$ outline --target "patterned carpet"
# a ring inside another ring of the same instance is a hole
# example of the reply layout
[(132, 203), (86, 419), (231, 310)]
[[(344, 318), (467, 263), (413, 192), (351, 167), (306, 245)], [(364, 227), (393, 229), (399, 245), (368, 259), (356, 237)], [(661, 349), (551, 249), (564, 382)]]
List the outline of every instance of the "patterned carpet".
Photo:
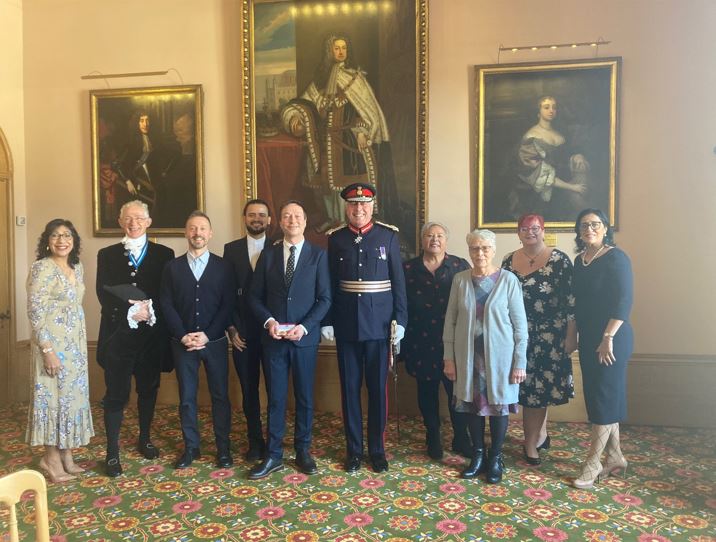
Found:
[[(576, 475), (589, 443), (587, 424), (551, 424), (552, 447), (541, 467), (529, 467), (520, 459), (522, 430), (518, 423), (511, 424), (506, 448), (508, 472), (500, 485), (461, 480), (457, 474), (466, 460), (448, 453), (442, 463), (431, 462), (423, 452), (424, 432), (416, 418), (401, 418), (401, 441), (395, 442), (396, 430), (393, 419), (387, 432), (390, 470), (378, 476), (365, 468), (351, 475), (341, 471), (344, 443), (340, 416), (324, 414), (316, 416), (313, 451), (319, 462), (320, 474), (308, 477), (291, 468), (290, 440), (286, 452), (288, 467), (257, 483), (246, 480), (247, 467), (237, 451), (235, 468), (223, 470), (214, 468), (209, 409), (201, 410), (204, 456), (190, 468), (176, 471), (170, 467), (182, 444), (176, 408), (162, 406), (157, 412), (155, 444), (164, 452), (158, 461), (145, 460), (134, 451), (134, 433), (122, 433), (124, 476), (111, 480), (103, 476), (98, 460), (103, 458), (104, 448), (100, 409), (94, 411), (97, 436), (89, 447), (78, 451), (77, 458), (89, 471), (76, 481), (48, 488), (52, 541), (221, 541), (356, 542), (527, 540), (556, 542), (567, 540), (663, 542), (667, 541), (716, 542), (716, 431), (657, 427), (622, 427), (623, 450), (630, 464), (626, 478), (610, 477), (588, 492), (571, 488), (567, 482)], [(0, 474), (35, 466), (41, 452), (24, 445), (26, 406), (0, 408)], [(33, 507), (30, 500), (20, 505), (21, 540), (32, 540)], [(244, 446), (245, 425), (235, 422), (235, 451)], [(136, 412), (129, 411), (124, 427), (136, 427)], [(0, 522), (7, 523), (7, 513), (2, 513)]]

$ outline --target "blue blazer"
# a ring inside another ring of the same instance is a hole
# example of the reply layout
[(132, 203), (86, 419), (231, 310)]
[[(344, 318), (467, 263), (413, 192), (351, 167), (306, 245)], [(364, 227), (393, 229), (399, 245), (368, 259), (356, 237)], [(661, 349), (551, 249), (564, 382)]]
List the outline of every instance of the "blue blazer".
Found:
[(203, 331), (211, 341), (224, 337), (230, 320), (235, 298), (233, 270), (228, 262), (215, 254), (211, 253), (206, 267), (199, 281), (194, 278), (185, 253), (166, 264), (162, 277), (160, 300), (163, 313), (171, 336), (179, 341), (186, 333)]
[[(291, 286), (287, 288), (284, 281), (284, 269), (283, 246), (282, 240), (270, 247), (265, 247), (257, 263), (249, 293), (249, 304), (260, 324), (272, 317), (280, 323), (302, 324), (308, 332), (299, 342), (291, 342), (298, 347), (317, 346), (320, 340), (320, 323), (331, 306), (331, 288), (327, 256), (324, 249), (305, 241), (299, 256)], [(264, 342), (272, 342), (267, 332), (263, 332), (262, 337)]]

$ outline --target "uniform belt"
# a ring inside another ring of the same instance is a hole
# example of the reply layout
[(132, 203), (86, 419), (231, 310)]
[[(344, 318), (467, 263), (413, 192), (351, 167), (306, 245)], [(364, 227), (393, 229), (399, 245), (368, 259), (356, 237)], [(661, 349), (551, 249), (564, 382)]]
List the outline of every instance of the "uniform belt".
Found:
[(372, 293), (387, 292), (391, 290), (391, 280), (373, 281), (356, 281), (340, 280), (340, 290), (344, 292), (355, 293)]

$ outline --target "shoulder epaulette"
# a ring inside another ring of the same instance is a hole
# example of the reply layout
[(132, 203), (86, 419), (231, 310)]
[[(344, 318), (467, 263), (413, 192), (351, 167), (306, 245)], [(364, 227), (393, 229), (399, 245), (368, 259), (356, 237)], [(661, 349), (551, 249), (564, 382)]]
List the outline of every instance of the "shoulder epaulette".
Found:
[(399, 232), (399, 228), (397, 226), (385, 223), (378, 221), (374, 221), (375, 223), (380, 225), (389, 229), (391, 229), (397, 232)]
[(336, 227), (328, 230), (325, 233), (326, 236), (329, 236), (338, 231), (342, 229), (347, 227), (347, 224), (343, 224), (341, 225)]

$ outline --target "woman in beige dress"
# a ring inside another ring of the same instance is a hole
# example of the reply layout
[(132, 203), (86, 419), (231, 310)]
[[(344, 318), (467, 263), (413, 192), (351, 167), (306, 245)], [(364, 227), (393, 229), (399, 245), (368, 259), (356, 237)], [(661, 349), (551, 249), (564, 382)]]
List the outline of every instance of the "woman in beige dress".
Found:
[(45, 446), (45, 453), (38, 464), (52, 482), (64, 482), (72, 479), (84, 470), (74, 462), (71, 449), (86, 445), (94, 434), (89, 398), (86, 331), (82, 300), (84, 294), (83, 267), (79, 261), (80, 237), (70, 221), (55, 218), (47, 224), (38, 242), (37, 259), (32, 266), (27, 281), (28, 303), (28, 316), (32, 329), (31, 348), (33, 383), (33, 393), (28, 415), (26, 441), (33, 446)]

